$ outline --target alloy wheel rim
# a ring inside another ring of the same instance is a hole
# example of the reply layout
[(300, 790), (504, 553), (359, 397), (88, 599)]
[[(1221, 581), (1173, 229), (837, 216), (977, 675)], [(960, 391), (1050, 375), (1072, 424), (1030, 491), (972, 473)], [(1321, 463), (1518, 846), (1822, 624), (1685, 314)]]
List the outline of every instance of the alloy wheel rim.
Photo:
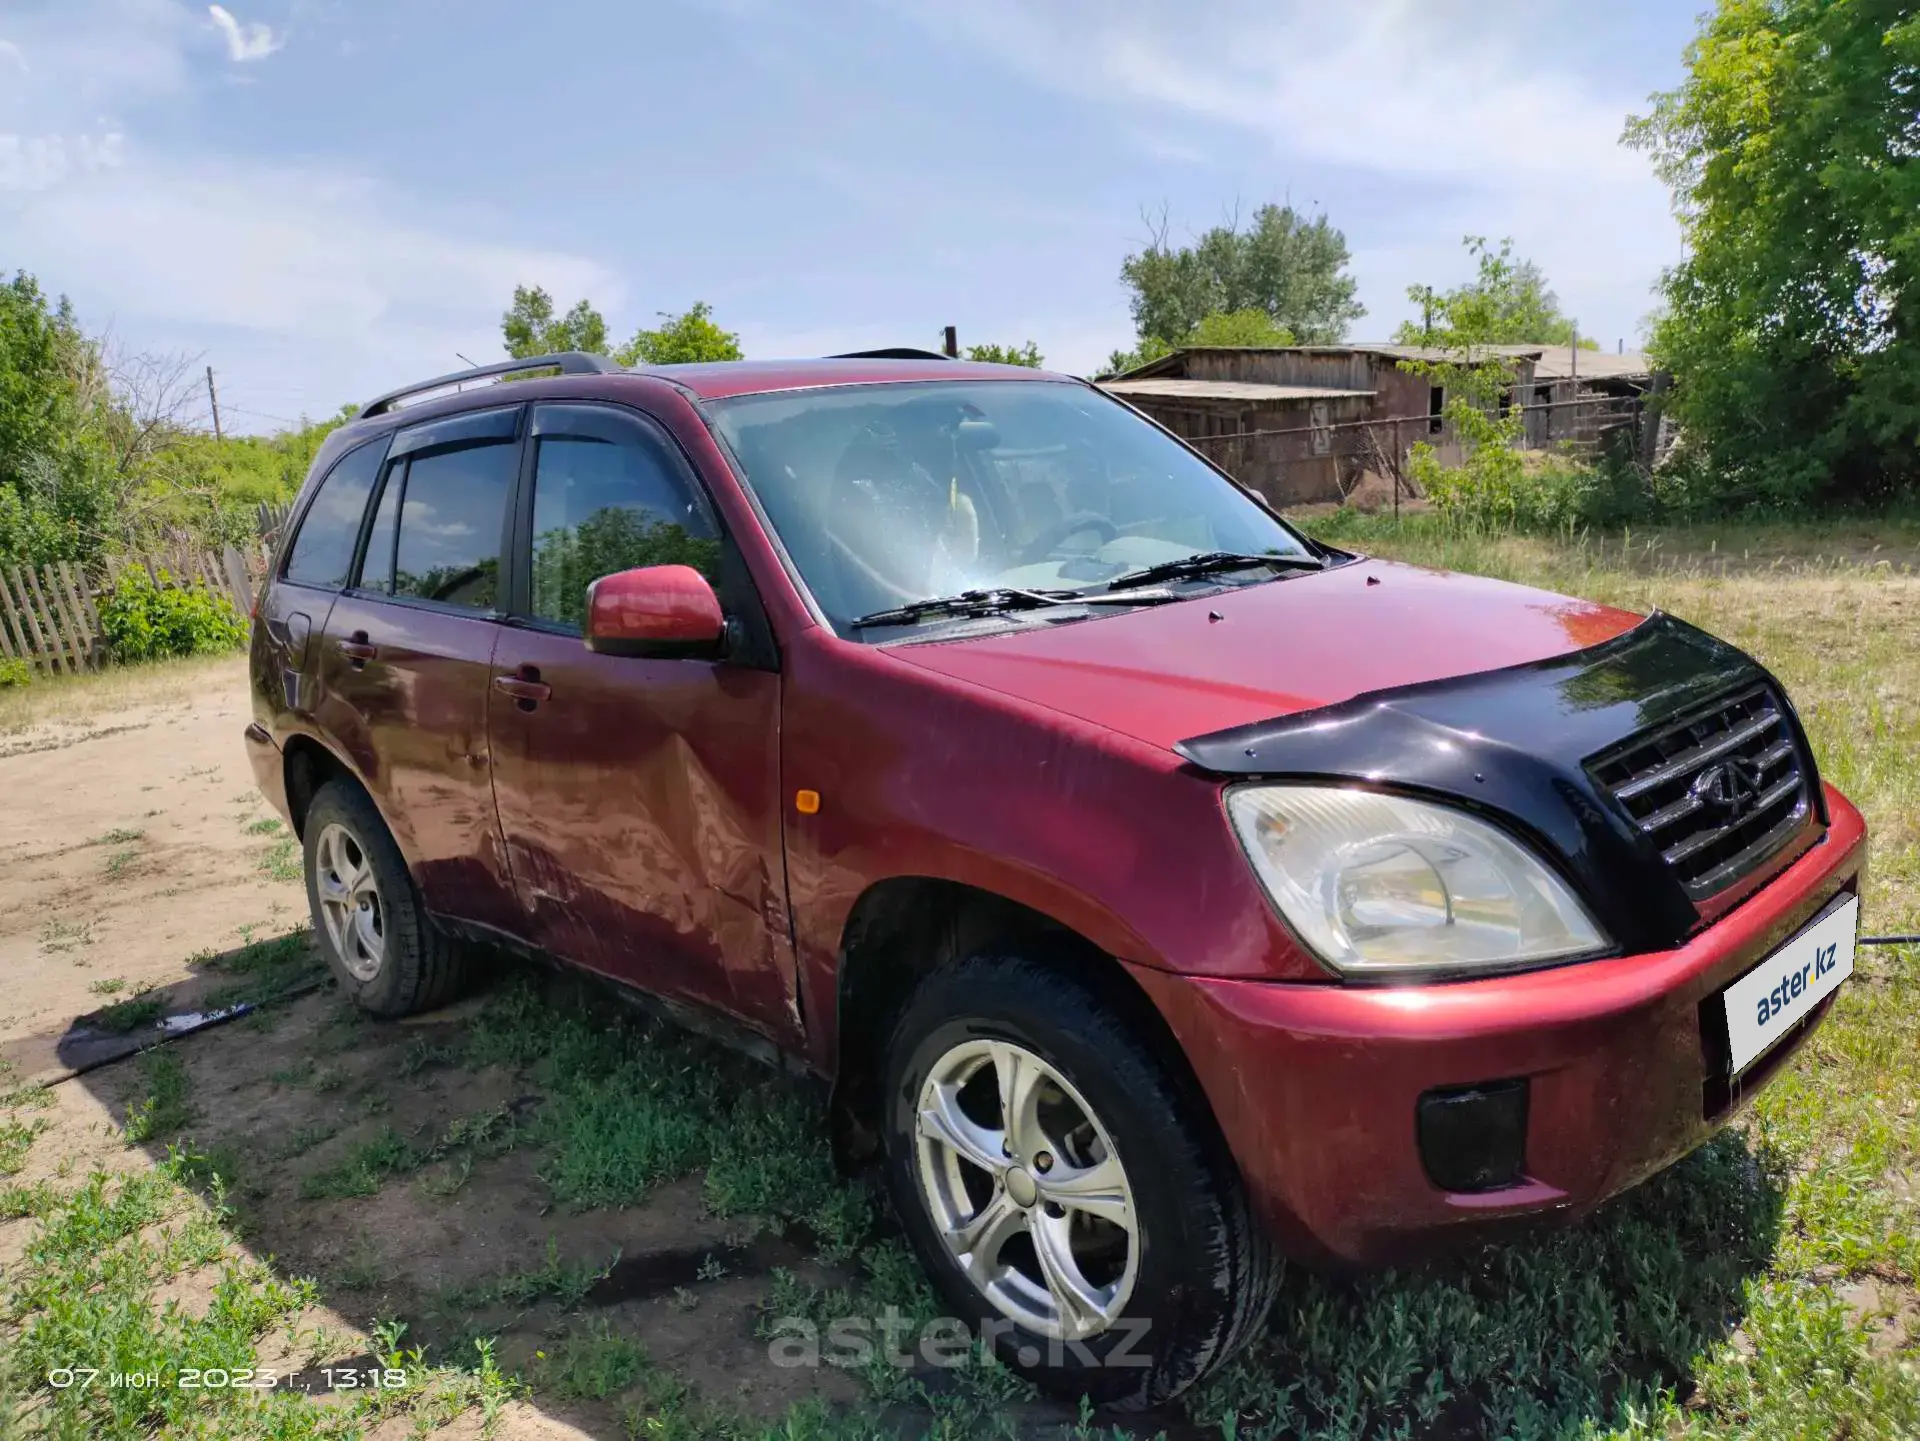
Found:
[(316, 886), (322, 920), (329, 938), (348, 973), (358, 982), (370, 982), (378, 973), (384, 961), (385, 931), (384, 908), (368, 854), (356, 836), (345, 826), (335, 822), (323, 828), (315, 849)]
[(1124, 1168), (1104, 1126), (1081, 1095), (1053, 1066), (1028, 1049), (1005, 1040), (981, 1039), (954, 1045), (935, 1062), (922, 1086), (915, 1121), (917, 1168), (922, 1197), (937, 1232), (965, 1276), (999, 1312), (1031, 1332), (1058, 1340), (1084, 1340), (1107, 1330), (1123, 1312), (1137, 1277), (1140, 1247), (1134, 1199)]

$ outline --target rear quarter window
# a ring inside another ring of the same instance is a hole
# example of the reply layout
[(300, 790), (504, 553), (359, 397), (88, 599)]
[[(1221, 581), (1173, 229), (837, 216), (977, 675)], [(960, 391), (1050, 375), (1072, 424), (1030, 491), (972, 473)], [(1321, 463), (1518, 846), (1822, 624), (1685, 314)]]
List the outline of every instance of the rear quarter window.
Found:
[(343, 455), (322, 480), (305, 513), (290, 550), (283, 577), (290, 582), (335, 590), (346, 586), (363, 516), (379, 469), (384, 445), (374, 440)]

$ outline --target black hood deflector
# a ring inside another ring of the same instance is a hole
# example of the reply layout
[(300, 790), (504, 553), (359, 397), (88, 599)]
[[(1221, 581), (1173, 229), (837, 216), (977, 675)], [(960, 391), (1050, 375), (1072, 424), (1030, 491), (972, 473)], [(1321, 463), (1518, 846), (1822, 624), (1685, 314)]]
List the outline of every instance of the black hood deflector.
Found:
[[(1628, 952), (1676, 945), (1699, 924), (1700, 915), (1647, 836), (1595, 785), (1583, 762), (1630, 736), (1686, 714), (1742, 687), (1765, 681), (1779, 695), (1803, 756), (1811, 754), (1783, 693), (1764, 668), (1741, 651), (1659, 611), (1636, 627), (1598, 645), (1533, 663), (1363, 694), (1331, 706), (1194, 737), (1173, 747), (1183, 760), (1222, 777), (1355, 782), (1459, 803), (1526, 835), (1577, 886), (1613, 937)], [(1825, 822), (1815, 785), (1815, 810)]]

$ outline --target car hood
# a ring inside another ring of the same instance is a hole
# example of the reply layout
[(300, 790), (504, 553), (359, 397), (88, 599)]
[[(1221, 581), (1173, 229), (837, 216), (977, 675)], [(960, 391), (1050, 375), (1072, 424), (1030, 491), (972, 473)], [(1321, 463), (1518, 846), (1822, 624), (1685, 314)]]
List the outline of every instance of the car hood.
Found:
[(1527, 663), (1599, 644), (1633, 627), (1643, 618), (1630, 612), (1494, 580), (1365, 559), (1326, 570), (1114, 615), (990, 636), (889, 647), (893, 658), (1046, 706), (1163, 748), (1199, 734), (1337, 703), (1362, 693)]

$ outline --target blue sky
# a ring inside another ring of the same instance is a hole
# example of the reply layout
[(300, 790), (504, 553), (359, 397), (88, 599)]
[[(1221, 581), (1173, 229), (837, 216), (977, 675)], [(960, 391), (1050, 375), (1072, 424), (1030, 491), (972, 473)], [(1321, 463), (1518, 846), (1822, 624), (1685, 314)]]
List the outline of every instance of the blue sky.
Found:
[(185, 352), (215, 366), (230, 424), (255, 430), (499, 352), (498, 318), (517, 281), (597, 302), (622, 338), (655, 314), (704, 299), (757, 357), (934, 340), (947, 322), (969, 340), (1037, 341), (1053, 366), (1084, 372), (1133, 337), (1117, 266), (1163, 211), (1176, 239), (1274, 199), (1325, 211), (1346, 234), (1366, 314), (1352, 338), (1385, 337), (1406, 314), (1406, 286), (1464, 279), (1463, 234), (1512, 235), (1591, 334), (1635, 344), (1658, 270), (1678, 256), (1677, 230), (1644, 158), (1616, 144), (1625, 116), (1678, 77), (1696, 6), (1680, 1), (1353, 0), (1338, 5), (1245, 0), (570, 0), (545, 6), (477, 0), (0, 0), (0, 269), (28, 268), (128, 350)]

